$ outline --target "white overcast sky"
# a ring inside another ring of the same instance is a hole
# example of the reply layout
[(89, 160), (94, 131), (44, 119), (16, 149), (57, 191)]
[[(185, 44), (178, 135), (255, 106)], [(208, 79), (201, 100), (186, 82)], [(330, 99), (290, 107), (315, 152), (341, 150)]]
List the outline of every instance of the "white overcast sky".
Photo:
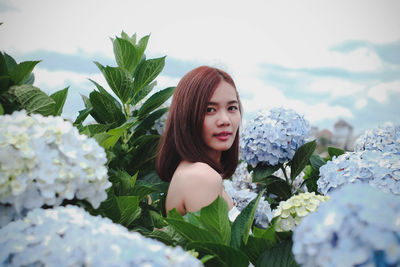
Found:
[(250, 119), (256, 111), (282, 105), (294, 109), (305, 116), (313, 125), (331, 130), (338, 119), (345, 119), (355, 127), (356, 133), (382, 124), (389, 121), (400, 124), (400, 50), (400, 1), (369, 0), (299, 1), (178, 1), (174, 0), (162, 1), (110, 1), (0, 0), (0, 31), (1, 49), (20, 61), (25, 60), (43, 60), (35, 69), (36, 80), (34, 84), (49, 93), (70, 86), (69, 96), (64, 112), (67, 117), (76, 117), (78, 110), (84, 106), (79, 94), (88, 95), (93, 88), (87, 78), (106, 84), (99, 71), (94, 68), (93, 60), (114, 65), (111, 42), (109, 38), (120, 34), (122, 30), (130, 34), (137, 33), (139, 37), (151, 34), (147, 52), (148, 58), (167, 55), (165, 70), (158, 79), (159, 88), (176, 85), (182, 75), (194, 67), (205, 64), (219, 67), (229, 72), (235, 80), (245, 109), (246, 119)]

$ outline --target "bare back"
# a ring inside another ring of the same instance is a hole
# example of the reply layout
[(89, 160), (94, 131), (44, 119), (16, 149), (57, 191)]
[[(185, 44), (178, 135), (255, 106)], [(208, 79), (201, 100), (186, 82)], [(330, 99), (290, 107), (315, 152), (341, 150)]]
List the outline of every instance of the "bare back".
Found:
[(224, 190), (221, 175), (207, 164), (199, 162), (193, 163), (185, 161), (182, 161), (178, 166), (171, 180), (167, 194), (166, 205), (166, 209), (167, 213), (174, 208), (183, 215), (188, 211), (193, 212), (201, 209), (201, 208), (210, 204), (216, 199), (218, 195), (222, 196), (227, 202), (229, 210), (233, 207), (233, 203), (231, 199)]

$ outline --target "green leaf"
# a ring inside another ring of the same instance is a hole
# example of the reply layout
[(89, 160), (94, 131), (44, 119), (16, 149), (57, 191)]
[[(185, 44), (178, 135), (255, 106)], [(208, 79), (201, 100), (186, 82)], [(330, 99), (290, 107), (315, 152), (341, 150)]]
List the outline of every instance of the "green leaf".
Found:
[(9, 75), (9, 71), (8, 70), (6, 61), (4, 56), (3, 53), (0, 52), (0, 76), (2, 76)]
[(325, 165), (326, 163), (319, 155), (315, 154), (313, 155), (312, 155), (310, 159), (310, 163), (313, 169), (318, 170), (319, 170), (321, 166)]
[(292, 194), (290, 185), (284, 180), (279, 177), (274, 176), (270, 176), (266, 184), (268, 194), (274, 194), (281, 198), (282, 200), (286, 200), (290, 198)]
[(116, 61), (119, 67), (125, 70), (132, 75), (135, 69), (139, 62), (140, 58), (141, 57), (138, 58), (137, 52), (135, 47), (130, 41), (116, 37), (116, 38), (113, 42), (113, 46), (114, 54)]
[(0, 115), (4, 115), (4, 110), (2, 105), (0, 103)]
[(103, 94), (96, 91), (92, 91), (89, 96), (90, 98), (90, 103), (92, 104), (93, 110), (101, 119), (103, 121), (106, 123), (121, 125), (125, 120), (125, 117), (121, 110), (120, 110), (118, 106), (116, 106), (115, 102)]
[(282, 165), (283, 164), (277, 164), (279, 165), (271, 166), (259, 165), (254, 168), (253, 171), (253, 182), (260, 182), (264, 180), (268, 177), (274, 173), (278, 170), (279, 170)]
[(235, 220), (232, 225), (231, 240), (230, 245), (234, 248), (238, 249), (245, 245), (246, 245), (249, 235), (250, 229), (252, 225), (257, 207), (261, 197), (264, 194), (265, 190), (264, 188), (258, 195), (258, 196), (251, 201), (241, 212)]
[(200, 209), (200, 220), (207, 230), (212, 232), (219, 237), (223, 244), (228, 245), (230, 241), (231, 229), (230, 222), (228, 216), (228, 206), (226, 202), (222, 197), (218, 196), (216, 200), (209, 205)]
[(273, 247), (274, 242), (264, 238), (249, 236), (248, 242), (247, 243), (243, 250), (249, 258), (253, 265), (256, 265), (257, 261), (257, 260), (264, 251)]
[(90, 114), (93, 110), (93, 107), (89, 107), (79, 111), (78, 117), (75, 120), (73, 124), (76, 126), (81, 124)]
[(338, 148), (332, 147), (328, 147), (328, 153), (332, 159), (335, 155), (337, 157), (345, 153), (345, 150)]
[(4, 53), (4, 58), (7, 66), (8, 72), (9, 75), (14, 69), (17, 65), (16, 61), (9, 55), (6, 53)]
[(142, 118), (160, 106), (167, 100), (171, 97), (174, 92), (175, 88), (176, 87), (169, 87), (154, 94), (143, 104), (138, 113), (139, 118)]
[(184, 221), (184, 219), (182, 215), (174, 208), (168, 212), (167, 217), (167, 218), (177, 220)]
[(6, 75), (5, 75), (1, 76), (0, 77), (0, 93), (3, 92), (7, 91), (9, 89), (10, 81), (11, 83), (10, 76)]
[(31, 85), (20, 85), (18, 86), (12, 86), (11, 91), (17, 98), (18, 102), (21, 104), (21, 108), (26, 109), (28, 113), (39, 113), (45, 116), (51, 115), (55, 115), (55, 101), (45, 93), (38, 88)]
[(24, 82), (23, 80), (23, 84), (28, 84), (33, 85), (33, 84), (35, 80), (35, 78), (34, 73), (31, 73), (25, 80)]
[(89, 124), (91, 125), (84, 126), (82, 127), (80, 132), (83, 134), (84, 134), (89, 137), (92, 137), (97, 134), (105, 132), (110, 126), (111, 125), (97, 124)]
[(305, 144), (298, 148), (298, 149), (295, 153), (292, 160), (291, 161), (291, 180), (293, 181), (301, 172), (305, 167), (309, 161), (310, 158), (314, 152), (317, 145), (315, 140), (314, 140)]
[(139, 92), (144, 87), (152, 82), (161, 72), (164, 67), (165, 63), (165, 57), (161, 57), (161, 58), (150, 59), (145, 61), (140, 64), (139, 65), (136, 73), (135, 78), (133, 85), (133, 86), (135, 93)]
[(55, 101), (55, 114), (53, 115), (60, 116), (61, 114), (67, 97), (69, 87), (65, 87), (67, 88), (58, 91), (49, 96)]
[(294, 257), (292, 253), (292, 241), (285, 241), (281, 243), (279, 243), (276, 245), (271, 249), (265, 251), (259, 258), (257, 262), (256, 266), (275, 267), (295, 267), (299, 266), (295, 261)]
[(147, 46), (150, 35), (145, 35), (147, 36), (142, 37), (139, 41), (136, 47), (139, 60), (141, 59)]
[(145, 98), (153, 89), (157, 84), (157, 81), (154, 81), (148, 85), (144, 86), (141, 90), (134, 95), (134, 97), (132, 97), (131, 101), (129, 101), (130, 104), (135, 105), (141, 100)]
[(211, 266), (215, 266), (238, 267), (246, 267), (250, 264), (248, 258), (245, 253), (238, 249), (221, 244), (210, 242), (192, 242), (187, 245), (186, 249), (193, 249), (203, 254), (214, 255), (218, 256), (216, 258), (217, 262), (216, 263), (213, 258), (209, 261), (205, 263), (207, 267), (209, 262)]
[(12, 79), (16, 85), (21, 85), (28, 77), (31, 73), (34, 68), (40, 61), (27, 61), (23, 62), (19, 63), (21, 64), (16, 65), (14, 69), (8, 73), (10, 73), (11, 80)]
[(200, 241), (216, 243), (221, 243), (221, 240), (217, 237), (211, 232), (196, 226), (190, 223), (180, 219), (176, 219), (171, 217), (169, 211), (166, 221), (178, 232), (189, 241), (193, 242), (196, 241)]
[(118, 108), (122, 110), (122, 107), (119, 101), (115, 98), (106, 90), (99, 84), (93, 80), (91, 79), (88, 80), (90, 81), (94, 84), (101, 94), (113, 101)]
[(117, 202), (120, 212), (121, 216), (119, 222), (121, 224), (125, 226), (129, 226), (132, 222), (133, 220), (137, 218), (138, 214), (137, 213), (138, 208), (139, 200), (137, 196), (119, 196), (117, 197), (116, 198)]
[(170, 108), (163, 108), (155, 111), (146, 117), (139, 123), (135, 129), (135, 131), (134, 138), (138, 138), (139, 136), (144, 134), (149, 130), (150, 130), (153, 125), (154, 125), (155, 121), (164, 115), (169, 109)]
[(121, 68), (106, 66), (103, 71), (103, 74), (107, 82), (111, 89), (122, 102), (123, 103), (127, 103), (130, 97), (133, 93), (132, 84), (132, 80), (129, 73)]

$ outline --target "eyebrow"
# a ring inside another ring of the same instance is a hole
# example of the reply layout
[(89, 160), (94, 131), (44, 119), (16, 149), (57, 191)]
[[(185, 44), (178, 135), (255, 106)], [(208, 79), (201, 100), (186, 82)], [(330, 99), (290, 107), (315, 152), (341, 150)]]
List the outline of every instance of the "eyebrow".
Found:
[[(238, 101), (236, 100), (232, 100), (227, 103), (228, 105), (233, 104), (238, 104)], [(218, 103), (214, 102), (208, 102), (208, 105), (212, 105), (215, 106), (220, 105)]]

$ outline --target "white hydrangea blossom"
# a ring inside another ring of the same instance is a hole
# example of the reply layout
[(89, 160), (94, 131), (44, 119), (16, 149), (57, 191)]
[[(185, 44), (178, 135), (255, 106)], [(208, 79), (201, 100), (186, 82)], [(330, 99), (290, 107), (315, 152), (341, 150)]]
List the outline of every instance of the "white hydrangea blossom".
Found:
[(254, 167), (259, 163), (266, 164), (272, 166), (288, 161), (292, 159), (297, 149), (304, 144), (310, 133), (310, 123), (292, 109), (278, 108), (272, 108), (269, 112), (261, 113), (248, 123), (248, 125), (244, 130), (240, 142), (240, 155), (248, 164)]
[(9, 203), (15, 208), (16, 212), (20, 212), (24, 209), (30, 210), (44, 205), (55, 206), (61, 204), (64, 199), (72, 199), (76, 197), (80, 199), (86, 199), (96, 208), (107, 198), (105, 190), (112, 185), (108, 180), (106, 163), (107, 159), (104, 149), (92, 138), (80, 134), (71, 122), (65, 121), (60, 117), (45, 117), (39, 114), (27, 115), (26, 111), (19, 111), (9, 115), (0, 116), (0, 203)]
[(375, 128), (365, 131), (355, 142), (355, 151), (374, 150), (385, 152), (391, 152), (396, 154), (400, 154), (400, 125), (394, 126), (391, 124), (387, 124), (380, 127)]
[(330, 200), (321, 204), (317, 211), (304, 218), (300, 224), (296, 227), (293, 233), (293, 244), (292, 251), (298, 264), (305, 266), (400, 266), (400, 197), (385, 193), (378, 189), (367, 184), (348, 184), (333, 192), (330, 196)]
[(292, 231), (302, 220), (305, 217), (309, 214), (316, 211), (321, 202), (329, 200), (328, 196), (317, 195), (313, 192), (306, 192), (295, 195), (285, 201), (281, 201), (276, 209), (272, 211), (273, 218), (278, 217), (276, 224), (276, 231)]
[(170, 247), (156, 240), (147, 238), (136, 232), (130, 232), (121, 225), (112, 223), (110, 219), (99, 216), (95, 217), (78, 207), (70, 205), (66, 207), (59, 207), (52, 209), (42, 209), (38, 208), (30, 211), (24, 219), (12, 222), (0, 230), (0, 265), (5, 266), (114, 266), (202, 266), (200, 261), (186, 252), (180, 247)]
[(319, 169), (320, 173), (320, 177), (317, 182), (319, 192), (325, 195), (348, 183), (368, 183), (371, 185), (379, 188), (385, 192), (389, 192), (396, 195), (400, 195), (400, 154), (394, 154), (390, 152), (384, 152), (378, 151), (366, 150), (359, 152), (348, 152), (337, 157), (334, 157)]
[[(257, 197), (258, 194), (254, 192), (248, 188), (236, 188), (234, 183), (230, 180), (224, 180), (223, 184), (227, 193), (232, 199), (239, 211), (242, 211), (253, 199)], [(261, 228), (267, 228), (272, 218), (272, 215), (270, 205), (265, 199), (264, 197), (261, 197), (258, 205), (256, 210), (254, 219), (257, 226)]]

